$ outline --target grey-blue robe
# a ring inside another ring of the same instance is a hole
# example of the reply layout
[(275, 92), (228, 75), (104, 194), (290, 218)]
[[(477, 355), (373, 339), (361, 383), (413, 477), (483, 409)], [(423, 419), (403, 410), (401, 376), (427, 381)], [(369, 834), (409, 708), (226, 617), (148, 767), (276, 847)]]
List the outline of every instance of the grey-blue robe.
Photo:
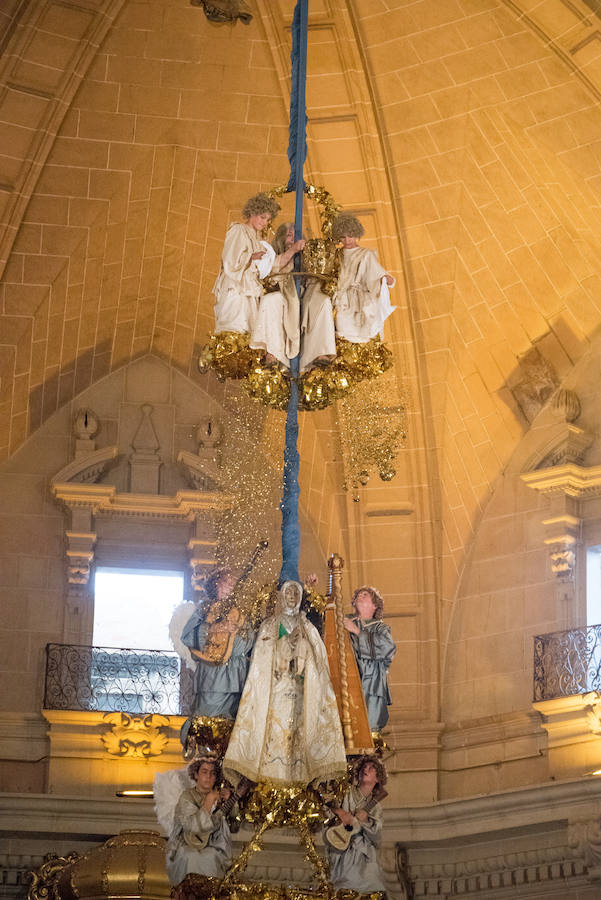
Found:
[[(195, 789), (183, 791), (176, 805), (173, 828), (169, 837), (166, 850), (166, 867), (171, 885), (178, 885), (188, 874), (192, 873), (221, 878), (225, 873), (232, 862), (232, 846), (230, 830), (226, 820), (220, 810), (210, 813), (203, 808), (206, 795)], [(208, 836), (208, 843), (202, 850), (191, 846), (191, 839), (198, 835)]]
[[(224, 664), (217, 664), (198, 659), (195, 674), (195, 698), (191, 716), (221, 716), (231, 719), (235, 719), (248, 671), (251, 651), (254, 643), (255, 634), (250, 629), (247, 635), (235, 634), (233, 642), (231, 656)], [(204, 650), (207, 641), (208, 627), (206, 623), (202, 622), (199, 614), (195, 613), (185, 626), (181, 639), (184, 645), (192, 649)]]
[[(326, 844), (330, 866), (330, 879), (336, 889), (347, 889), (362, 893), (367, 893), (386, 890), (381, 869), (377, 859), (377, 849), (380, 843), (383, 820), (382, 808), (378, 802), (369, 812), (367, 822), (360, 824), (360, 831), (351, 837), (349, 847), (344, 851), (338, 851)], [(342, 808), (354, 814), (371, 800), (371, 794), (365, 798), (354, 784), (345, 795), (342, 804)]]
[(360, 628), (359, 635), (349, 632), (357, 662), (367, 709), (369, 724), (371, 731), (380, 731), (388, 722), (388, 706), (392, 704), (388, 684), (387, 673), (396, 651), (396, 646), (393, 640), (389, 626), (376, 619), (362, 619), (357, 616), (349, 616)]

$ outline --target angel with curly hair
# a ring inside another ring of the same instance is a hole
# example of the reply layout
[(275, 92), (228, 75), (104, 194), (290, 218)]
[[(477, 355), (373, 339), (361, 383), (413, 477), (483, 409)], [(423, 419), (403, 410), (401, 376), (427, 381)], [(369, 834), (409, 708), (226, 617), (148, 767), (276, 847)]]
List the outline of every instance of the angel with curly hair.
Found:
[(388, 670), (396, 651), (396, 647), (389, 626), (382, 621), (383, 609), (383, 598), (374, 587), (362, 586), (355, 591), (352, 598), (352, 603), (355, 613), (345, 617), (344, 624), (349, 633), (357, 662), (367, 709), (370, 729), (374, 732), (380, 732), (388, 722), (388, 706), (392, 705), (388, 682)]
[[(261, 192), (249, 199), (242, 210), (242, 222), (232, 224), (227, 231), (222, 256), (221, 269), (213, 288), (216, 299), (215, 308), (215, 333), (232, 332), (249, 335), (249, 346), (264, 351), (266, 365), (280, 364), (289, 369), (289, 353), (294, 345), (298, 353), (299, 318), (287, 314), (286, 300), (280, 290), (267, 294), (261, 280), (268, 276), (276, 264), (276, 254), (272, 246), (261, 238), (262, 232), (277, 214), (280, 208), (279, 204), (267, 194)], [(300, 240), (293, 243), (277, 257), (277, 271), (284, 270), (294, 255), (304, 247), (304, 241)]]
[(203, 602), (199, 604), (183, 626), (180, 642), (189, 649), (196, 663), (194, 677), (195, 698), (190, 717), (182, 728), (181, 740), (185, 742), (192, 719), (196, 716), (235, 718), (248, 671), (255, 634), (234, 603), (228, 616), (215, 616), (212, 610), (230, 599), (237, 582), (236, 574), (226, 568), (216, 567), (209, 574), (205, 582)]
[(383, 824), (383, 814), (380, 801), (387, 795), (384, 789), (387, 778), (384, 766), (376, 757), (366, 755), (357, 759), (353, 767), (351, 783), (339, 806), (332, 808), (337, 824), (325, 828), (324, 841), (328, 854), (331, 881), (336, 890), (345, 889), (364, 894), (386, 890), (382, 871), (377, 859), (377, 849), (380, 843)]
[(160, 822), (169, 834), (166, 850), (166, 868), (171, 885), (178, 885), (189, 874), (193, 873), (215, 877), (222, 877), (231, 863), (232, 855), (231, 834), (227, 819), (237, 808), (228, 782), (220, 784), (222, 777), (217, 759), (211, 756), (196, 758), (188, 767), (187, 774), (181, 770), (156, 774), (155, 783), (155, 796), (157, 815)]
[(357, 217), (347, 214), (339, 214), (334, 221), (332, 229), (332, 238), (342, 244), (342, 259), (334, 301), (336, 335), (353, 343), (365, 343), (382, 334), (385, 321), (395, 309), (390, 302), (389, 288), (395, 285), (395, 279), (382, 266), (374, 252), (358, 244), (365, 230)]

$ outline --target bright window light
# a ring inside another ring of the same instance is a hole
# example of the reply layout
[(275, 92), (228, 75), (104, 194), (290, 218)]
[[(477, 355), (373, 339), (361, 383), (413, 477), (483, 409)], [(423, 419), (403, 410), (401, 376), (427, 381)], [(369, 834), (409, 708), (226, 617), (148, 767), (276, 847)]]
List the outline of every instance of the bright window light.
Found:
[(183, 599), (183, 573), (160, 570), (141, 570), (103, 567), (97, 569), (95, 576), (93, 646), (98, 647), (117, 647), (135, 649), (174, 650), (169, 638), (168, 627), (174, 609)]
[(601, 546), (592, 546), (587, 548), (586, 556), (587, 564), (586, 589), (587, 611), (587, 625), (596, 625), (601, 623)]

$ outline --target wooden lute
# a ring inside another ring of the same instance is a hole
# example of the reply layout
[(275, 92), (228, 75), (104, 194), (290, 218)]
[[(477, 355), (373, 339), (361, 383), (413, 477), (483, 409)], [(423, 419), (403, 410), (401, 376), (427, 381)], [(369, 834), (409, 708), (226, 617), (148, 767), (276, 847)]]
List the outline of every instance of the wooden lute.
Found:
[[(338, 820), (338, 823), (327, 827), (324, 831), (324, 840), (334, 849), (340, 852), (344, 852), (348, 847), (353, 836), (359, 832), (361, 828), (361, 823), (356, 822), (352, 825), (346, 825)], [(370, 799), (362, 809), (368, 813), (373, 809), (378, 802), (387, 796), (387, 792), (381, 789), (377, 793), (374, 793)]]
[[(238, 590), (250, 574), (260, 556), (268, 546), (268, 540), (262, 540), (256, 546), (247, 565), (236, 582), (230, 595), (224, 603), (214, 602), (208, 612), (205, 620), (208, 627), (208, 633), (204, 648), (200, 650), (191, 648), (190, 652), (195, 657), (204, 661), (217, 665), (225, 664), (230, 659), (235, 638), (237, 632), (245, 623), (246, 617), (236, 604), (236, 594)], [(236, 625), (236, 632), (232, 633), (214, 628), (225, 622)]]
[[(191, 832), (184, 832), (184, 839), (187, 845), (197, 850), (203, 850), (207, 845), (212, 832), (201, 833)], [(241, 799), (236, 791), (232, 791), (229, 798), (224, 800), (220, 800), (216, 808), (222, 812), (225, 819), (230, 814), (235, 805)]]

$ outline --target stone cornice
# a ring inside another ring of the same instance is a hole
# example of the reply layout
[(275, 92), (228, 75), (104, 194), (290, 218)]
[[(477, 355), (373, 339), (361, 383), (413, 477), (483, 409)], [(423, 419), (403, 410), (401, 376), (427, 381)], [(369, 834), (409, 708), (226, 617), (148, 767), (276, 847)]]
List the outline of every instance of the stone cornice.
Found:
[(544, 494), (561, 494), (578, 499), (596, 497), (601, 496), (601, 466), (587, 467), (580, 466), (572, 463), (523, 473), (521, 477), (525, 484), (531, 488)]
[(538, 784), (501, 793), (455, 800), (443, 801), (430, 805), (386, 810), (386, 827), (393, 829), (396, 840), (405, 843), (415, 841), (438, 841), (455, 839), (461, 836), (499, 833), (508, 829), (517, 829), (543, 823), (557, 822), (581, 816), (586, 818), (589, 810), (596, 810), (597, 815), (601, 815), (601, 778), (590, 776), (567, 781)]
[[(534, 825), (550, 825), (589, 820), (593, 815), (601, 816), (601, 777), (584, 777), (567, 781), (538, 784), (501, 793), (439, 802), (430, 805), (386, 809), (385, 844), (394, 841), (402, 843), (437, 842), (472, 836), (499, 835), (530, 828)], [(25, 831), (54, 833), (59, 829), (69, 835), (110, 835), (124, 828), (155, 827), (152, 800), (76, 797), (51, 794), (26, 794), (0, 793), (0, 832)], [(279, 836), (286, 843), (286, 834)]]
[(111, 485), (103, 485), (59, 482), (51, 485), (53, 495), (70, 508), (81, 507), (89, 509), (94, 515), (105, 514), (158, 519), (192, 521), (199, 513), (211, 511), (223, 511), (231, 506), (231, 497), (219, 492), (179, 491), (172, 496), (141, 494), (117, 493), (117, 489)]

